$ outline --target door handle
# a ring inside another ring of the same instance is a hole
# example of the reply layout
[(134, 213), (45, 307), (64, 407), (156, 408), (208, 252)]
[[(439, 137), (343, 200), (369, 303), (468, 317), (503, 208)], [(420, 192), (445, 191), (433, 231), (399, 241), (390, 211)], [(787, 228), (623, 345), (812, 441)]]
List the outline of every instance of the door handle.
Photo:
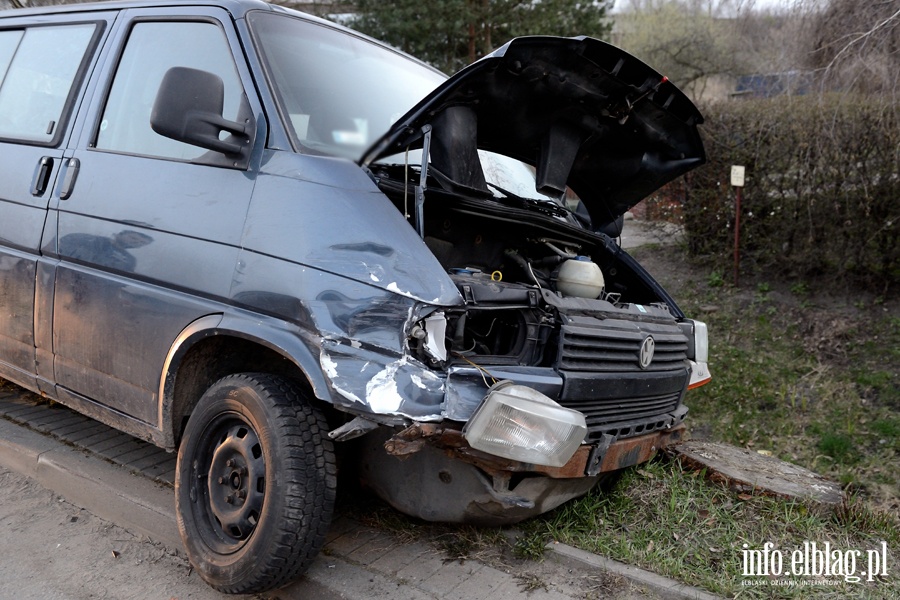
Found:
[(54, 162), (53, 157), (45, 156), (39, 160), (32, 183), (31, 192), (32, 196), (40, 196), (46, 191), (50, 178)]
[(60, 200), (66, 200), (71, 196), (77, 177), (80, 165), (80, 161), (76, 158), (70, 158), (65, 163), (65, 172), (62, 185), (60, 189)]

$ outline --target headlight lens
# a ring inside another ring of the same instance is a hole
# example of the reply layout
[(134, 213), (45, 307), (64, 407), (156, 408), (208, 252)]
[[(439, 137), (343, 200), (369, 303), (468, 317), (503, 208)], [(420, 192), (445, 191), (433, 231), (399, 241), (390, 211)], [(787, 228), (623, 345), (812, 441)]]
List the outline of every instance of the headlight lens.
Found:
[(707, 325), (703, 322), (694, 320), (694, 343), (695, 353), (694, 360), (698, 362), (708, 363), (708, 334)]
[(565, 408), (534, 389), (505, 381), (492, 386), (481, 405), (463, 429), (464, 436), (472, 448), (508, 459), (544, 466), (561, 467), (569, 461), (585, 437), (587, 429), (584, 417), (580, 412)]

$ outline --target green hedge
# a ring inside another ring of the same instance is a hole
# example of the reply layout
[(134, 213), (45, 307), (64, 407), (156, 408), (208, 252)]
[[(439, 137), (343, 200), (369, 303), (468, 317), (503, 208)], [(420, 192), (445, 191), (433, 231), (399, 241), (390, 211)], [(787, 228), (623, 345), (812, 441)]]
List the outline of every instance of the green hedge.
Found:
[(783, 97), (774, 99), (737, 101), (713, 105), (703, 110), (706, 122), (702, 129), (710, 162), (673, 186), (685, 199), (683, 215), (689, 251), (694, 255), (709, 257), (723, 272), (730, 272), (733, 254), (735, 195), (730, 183), (730, 165), (746, 166), (746, 186), (743, 191), (741, 226), (741, 272), (754, 271), (777, 277), (825, 283), (844, 281), (886, 292), (891, 284), (900, 282), (900, 107), (887, 100), (864, 98)]

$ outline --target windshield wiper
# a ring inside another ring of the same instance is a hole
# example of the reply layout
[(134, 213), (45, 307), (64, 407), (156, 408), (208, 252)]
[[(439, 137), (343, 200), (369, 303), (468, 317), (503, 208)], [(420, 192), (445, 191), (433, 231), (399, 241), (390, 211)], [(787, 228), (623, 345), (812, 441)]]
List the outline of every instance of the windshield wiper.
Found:
[(543, 199), (525, 198), (507, 190), (491, 182), (487, 182), (488, 186), (503, 194), (504, 198), (493, 198), (496, 200), (511, 205), (531, 210), (555, 217), (566, 217), (572, 212), (551, 199)]

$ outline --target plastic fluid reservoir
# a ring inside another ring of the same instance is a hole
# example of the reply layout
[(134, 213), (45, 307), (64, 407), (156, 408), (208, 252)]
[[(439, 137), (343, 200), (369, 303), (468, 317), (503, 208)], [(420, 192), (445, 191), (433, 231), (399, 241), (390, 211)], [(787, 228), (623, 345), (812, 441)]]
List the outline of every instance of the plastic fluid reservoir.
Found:
[(598, 298), (602, 292), (605, 284), (603, 274), (599, 266), (586, 256), (578, 256), (573, 259), (566, 260), (562, 265), (557, 275), (557, 288), (563, 295), (567, 296), (594, 299)]

